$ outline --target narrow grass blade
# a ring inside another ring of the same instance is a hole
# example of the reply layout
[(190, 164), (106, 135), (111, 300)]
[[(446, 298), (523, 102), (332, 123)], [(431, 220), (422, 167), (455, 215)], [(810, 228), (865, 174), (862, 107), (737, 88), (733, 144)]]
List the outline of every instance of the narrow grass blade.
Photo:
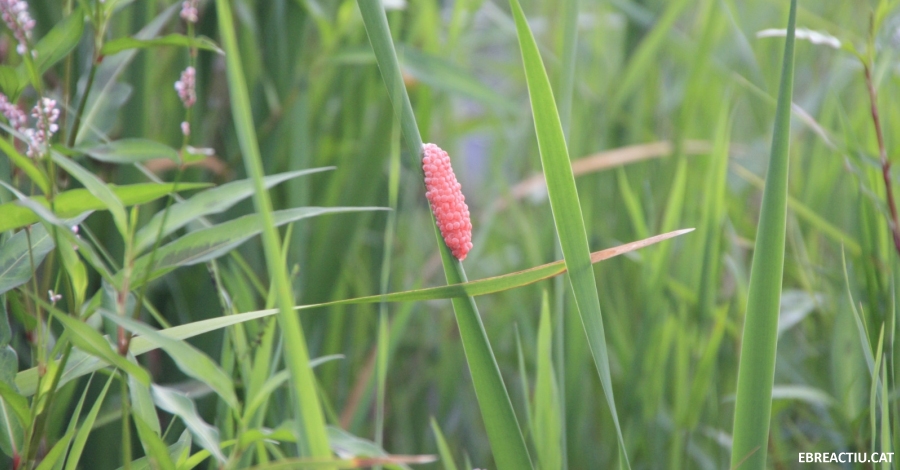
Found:
[[(78, 430), (73, 439), (65, 470), (75, 470), (80, 459), (88, 439), (90, 432), (91, 432), (109, 388), (116, 376), (113, 373), (109, 378), (100, 393), (95, 399), (94, 404), (78, 427)], [(76, 415), (73, 419), (78, 419)]]
[[(295, 310), (316, 309), (330, 306), (386, 302), (399, 302), (444, 299), (458, 297), (483, 295), (512, 289), (565, 273), (566, 269), (564, 261), (559, 261), (526, 270), (501, 276), (445, 286), (364, 297), (294, 307)], [(219, 317), (178, 326), (159, 331), (160, 334), (177, 339), (184, 339), (240, 323), (273, 315), (278, 312), (276, 308)], [(94, 357), (76, 352), (69, 360), (65, 371), (60, 381), (61, 385), (73, 379), (102, 368), (105, 364)], [(694, 229), (687, 229), (660, 235), (648, 239), (593, 253), (591, 258), (594, 263), (688, 232)], [(19, 372), (16, 376), (16, 385), (24, 396), (34, 395), (37, 384), (37, 367)], [(157, 348), (154, 343), (138, 335), (131, 342), (130, 352), (136, 356)]]
[(594, 274), (592, 270), (587, 236), (566, 143), (548, 77), (535, 40), (532, 34), (523, 11), (517, 0), (510, 0), (518, 35), (533, 114), (538, 143), (554, 220), (577, 306), (615, 427), (625, 465), (630, 466), (614, 400), (606, 341)]
[(291, 373), (292, 390), (296, 405), (295, 413), (299, 436), (298, 446), (301, 456), (329, 458), (331, 453), (326, 432), (324, 417), (316, 385), (316, 379), (309, 364), (309, 355), (300, 319), (292, 310), (294, 299), (286, 267), (282, 261), (280, 237), (273, 223), (272, 204), (264, 183), (264, 173), (249, 96), (236, 35), (233, 15), (229, 0), (216, 0), (216, 8), (219, 30), (223, 47), (226, 52), (226, 72), (235, 126), (247, 173), (254, 182), (254, 204), (263, 221), (262, 238), (266, 261), (280, 312), (278, 317), (283, 336), (286, 362)]
[[(230, 208), (235, 204), (253, 194), (253, 181), (246, 179), (231, 182), (198, 193), (183, 202), (174, 203), (169, 207), (168, 216), (164, 216), (164, 211), (159, 212), (145, 225), (138, 230), (135, 236), (134, 246), (135, 252), (141, 252), (153, 245), (158, 235), (165, 236), (195, 220), (200, 217), (222, 212)], [(264, 179), (267, 190), (280, 183), (300, 176), (334, 169), (334, 167), (323, 167), (282, 173), (268, 176)], [(165, 225), (160, 233), (160, 226), (163, 222), (165, 218)]]
[(108, 209), (111, 213), (115, 224), (122, 236), (125, 238), (128, 232), (127, 225), (127, 217), (125, 212), (124, 205), (117, 195), (113, 192), (111, 188), (102, 181), (96, 176), (74, 161), (56, 152), (52, 152), (51, 156), (54, 162), (70, 174), (84, 185), (86, 189), (104, 205), (104, 209)]
[[(148, 280), (154, 279), (174, 268), (202, 263), (224, 255), (257, 234), (264, 233), (266, 223), (273, 228), (302, 219), (328, 214), (381, 209), (362, 207), (333, 207), (301, 207), (272, 212), (267, 220), (260, 214), (252, 214), (190, 233), (159, 248), (154, 257), (153, 273), (149, 276)], [(136, 259), (132, 269), (136, 272), (144, 272), (147, 268), (152, 254), (148, 254)], [(144, 279), (132, 282), (132, 288), (140, 286)]]
[(538, 331), (537, 362), (537, 370), (535, 380), (534, 405), (532, 437), (534, 441), (541, 470), (552, 470), (562, 468), (563, 457), (561, 452), (562, 448), (562, 427), (559, 394), (552, 358), (553, 351), (551, 342), (552, 334), (548, 293), (544, 291), (542, 302), (540, 321)]
[(157, 158), (165, 158), (175, 161), (179, 161), (179, 155), (177, 150), (159, 142), (147, 139), (131, 138), (76, 149), (101, 162), (125, 164), (138, 163)]
[(790, 125), (790, 110), (793, 82), (794, 35), (797, 1), (791, 0), (790, 8), (771, 152), (751, 270), (747, 307), (742, 340), (737, 386), (731, 467), (754, 470), (765, 469), (771, 409), (771, 396), (774, 379), (777, 339), (777, 328), (783, 276), (787, 201)]
[(457, 466), (444, 436), (440, 428), (433, 417), (431, 419), (431, 427), (435, 437), (442, 465), (445, 470), (457, 470)]
[[(477, 398), (497, 467), (503, 469), (532, 469), (532, 463), (482, 321), (473, 297), (454, 297), (452, 302)], [(367, 33), (396, 114), (399, 118), (402, 134), (415, 167), (422, 168), (419, 159), (422, 149), (422, 141), (403, 80), (387, 21), (381, 2), (377, 0), (358, 0)], [(447, 282), (451, 284), (466, 282), (466, 276), (462, 264), (450, 253), (435, 224), (434, 229)]]

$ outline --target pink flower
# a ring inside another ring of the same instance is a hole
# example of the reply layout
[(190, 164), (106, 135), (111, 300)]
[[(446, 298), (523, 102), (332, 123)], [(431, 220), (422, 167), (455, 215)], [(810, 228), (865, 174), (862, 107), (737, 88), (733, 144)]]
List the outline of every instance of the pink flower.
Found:
[(190, 108), (196, 101), (195, 83), (196, 71), (193, 66), (189, 66), (181, 73), (180, 80), (175, 83), (175, 88), (181, 100), (186, 108)]
[(18, 43), (16, 51), (21, 55), (24, 55), (27, 49), (28, 42), (31, 38), (31, 33), (35, 25), (35, 21), (29, 15), (27, 2), (23, 0), (0, 0), (0, 16), (4, 22), (12, 32)]
[(34, 129), (25, 129), (24, 133), (28, 140), (29, 149), (28, 147), (27, 155), (32, 158), (36, 158), (46, 154), (49, 148), (49, 143), (50, 139), (59, 129), (57, 122), (60, 113), (55, 100), (48, 98), (42, 98), (35, 105), (31, 114), (36, 120)]
[(198, 0), (184, 0), (182, 4), (182, 9), (180, 14), (181, 18), (188, 22), (193, 23), (197, 23), (198, 19)]
[(448, 154), (436, 145), (428, 143), (423, 145), (423, 168), (425, 176), (426, 194), (442, 236), (446, 244), (456, 258), (462, 261), (472, 247), (471, 239), (472, 229), (469, 211), (459, 184), (452, 169)]
[(19, 132), (23, 132), (27, 127), (27, 117), (24, 111), (13, 103), (9, 102), (7, 97), (0, 92), (0, 111), (7, 120), (12, 128)]

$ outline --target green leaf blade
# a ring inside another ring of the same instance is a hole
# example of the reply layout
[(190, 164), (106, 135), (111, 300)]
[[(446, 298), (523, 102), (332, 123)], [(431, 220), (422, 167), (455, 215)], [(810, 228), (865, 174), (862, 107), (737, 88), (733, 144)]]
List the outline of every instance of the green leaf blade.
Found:
[(744, 325), (738, 374), (731, 467), (744, 469), (759, 470), (766, 468), (766, 462), (777, 344), (777, 328), (782, 287), (786, 230), (787, 194), (790, 130), (790, 118), (793, 82), (794, 44), (797, 1), (791, 0), (771, 151), (751, 269), (747, 308)]
[(587, 236), (565, 139), (549, 80), (535, 40), (532, 34), (523, 11), (517, 0), (510, 0), (518, 34), (534, 119), (536, 133), (554, 221), (565, 261), (569, 271), (569, 277), (576, 303), (616, 430), (624, 462), (630, 468), (626, 449), (619, 422), (614, 400), (606, 341), (594, 274), (592, 270)]

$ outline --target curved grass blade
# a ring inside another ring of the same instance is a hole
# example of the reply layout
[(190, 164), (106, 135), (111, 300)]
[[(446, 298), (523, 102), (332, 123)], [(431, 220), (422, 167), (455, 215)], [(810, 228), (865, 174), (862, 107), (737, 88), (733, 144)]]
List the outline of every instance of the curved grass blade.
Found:
[(273, 224), (272, 203), (263, 181), (264, 173), (249, 96), (235, 30), (233, 14), (229, 0), (216, 0), (216, 9), (222, 46), (226, 53), (226, 72), (234, 122), (247, 173), (254, 182), (254, 205), (262, 220), (262, 239), (266, 262), (280, 313), (278, 317), (283, 336), (286, 362), (291, 375), (298, 438), (299, 455), (321, 458), (331, 458), (331, 452), (325, 426), (325, 421), (316, 386), (316, 379), (309, 364), (309, 355), (302, 327), (298, 317), (291, 310), (294, 304), (294, 298), (285, 264), (283, 263), (280, 237)]
[(553, 216), (575, 300), (615, 427), (625, 465), (630, 468), (628, 457), (615, 405), (604, 329), (585, 227), (564, 135), (549, 80), (535, 40), (532, 34), (523, 11), (517, 0), (510, 0), (519, 40), (535, 124), (535, 128)]
[[(503, 469), (526, 469), (533, 468), (529, 454), (488, 338), (473, 297), (453, 297), (452, 303), (480, 409), (497, 467)], [(422, 141), (406, 89), (382, 4), (377, 0), (357, 0), (362, 15), (366, 30), (389, 95), (400, 123), (402, 133), (414, 168), (421, 168), (419, 157), (422, 147)], [(450, 252), (434, 224), (434, 230), (448, 284), (455, 284), (467, 281), (462, 265)]]
[[(169, 208), (167, 217), (164, 217), (164, 210), (158, 213), (145, 225), (138, 230), (135, 236), (134, 245), (135, 252), (141, 252), (153, 245), (156, 238), (160, 233), (160, 226), (165, 218), (165, 223), (160, 236), (165, 236), (186, 225), (197, 218), (222, 212), (230, 208), (235, 204), (253, 194), (253, 180), (246, 179), (231, 182), (197, 193), (185, 201), (172, 204)], [(334, 169), (334, 167), (323, 167), (283, 173), (267, 176), (264, 180), (264, 186), (268, 189), (280, 183), (300, 176)]]
[(789, 16), (770, 158), (751, 268), (747, 307), (742, 339), (737, 385), (731, 468), (752, 469), (765, 469), (771, 409), (771, 400), (776, 358), (777, 332), (784, 263), (790, 128), (790, 108), (792, 96), (794, 57), (794, 35), (797, 1), (791, 0)]
[(179, 160), (179, 154), (177, 150), (167, 145), (153, 140), (137, 138), (128, 138), (119, 140), (75, 149), (96, 160), (109, 163), (118, 163), (122, 164), (137, 163), (156, 158), (164, 158), (175, 161)]
[[(530, 269), (500, 276), (459, 284), (350, 299), (294, 307), (295, 311), (319, 308), (337, 305), (446, 299), (463, 296), (477, 296), (509, 290), (556, 276), (567, 271), (563, 260)], [(176, 339), (185, 339), (240, 323), (277, 314), (277, 309), (269, 309), (213, 318), (158, 331), (162, 335)], [(106, 366), (95, 358), (79, 351), (74, 351), (60, 380), (60, 386), (76, 378)], [(684, 229), (593, 253), (591, 257), (593, 264), (694, 230)], [(16, 385), (24, 396), (34, 395), (37, 384), (37, 367), (19, 372), (16, 376)], [(157, 348), (154, 343), (140, 336), (135, 336), (131, 342), (130, 352), (136, 356)], [(320, 358), (309, 362), (314, 365)]]
[[(331, 208), (315, 207), (302, 207), (273, 212), (267, 222), (261, 214), (251, 214), (207, 228), (192, 232), (159, 248), (155, 255), (153, 271), (148, 278), (152, 280), (175, 268), (205, 262), (223, 255), (256, 235), (264, 232), (264, 224), (268, 224), (273, 228), (302, 219), (328, 214), (383, 209), (371, 207), (335, 207)], [(152, 256), (148, 254), (136, 259), (132, 269), (136, 272), (144, 272)], [(135, 279), (132, 284), (132, 289), (142, 285), (144, 280)]]

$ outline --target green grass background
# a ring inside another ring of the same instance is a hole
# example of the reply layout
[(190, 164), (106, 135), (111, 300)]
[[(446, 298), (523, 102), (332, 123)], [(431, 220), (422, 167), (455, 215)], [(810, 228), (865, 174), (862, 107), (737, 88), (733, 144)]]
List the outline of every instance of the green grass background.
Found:
[[(669, 142), (665, 155), (575, 176), (590, 249), (595, 251), (679, 228), (698, 229), (671, 241), (594, 265), (619, 422), (632, 468), (728, 469), (739, 352), (761, 196), (772, 135), (784, 39), (755, 37), (757, 30), (786, 27), (789, 2), (728, 0), (522, 1), (551, 82), (572, 160), (635, 144)], [(794, 468), (798, 452), (869, 451), (897, 446), (896, 374), (893, 368), (898, 255), (891, 244), (868, 96), (859, 60), (847, 51), (796, 41), (784, 275), (768, 455), (768, 468)], [(230, 1), (263, 171), (265, 175), (328, 165), (337, 169), (291, 180), (269, 191), (274, 209), (308, 206), (383, 206), (396, 210), (338, 214), (298, 222), (285, 232), (284, 261), (298, 305), (446, 284), (418, 167), (404, 144), (356, 2), (313, 0)], [(511, 196), (517, 184), (542, 170), (513, 16), (505, 1), (412, 1), (386, 14), (421, 137), (449, 151), (472, 215), (474, 247), (463, 264), (471, 281), (562, 259), (547, 193), (540, 188), (521, 198)], [(495, 467), (450, 301), (432, 301), (327, 307), (299, 313), (310, 357), (344, 355), (315, 369), (325, 421), (363, 438), (377, 439), (375, 368), (381, 317), (388, 326), (382, 446), (392, 454), (437, 454), (432, 416), (458, 466)], [(542, 468), (612, 468), (623, 464), (614, 426), (568, 284), (552, 280), (478, 298), (478, 309), (533, 460)], [(188, 62), (186, 48), (164, 47), (140, 51), (114, 83), (93, 91), (87, 141), (141, 137), (180, 147), (183, 110), (172, 85)], [(191, 145), (213, 148), (223, 170), (187, 168), (182, 181), (221, 183), (246, 177), (224, 56), (202, 50), (197, 57), (198, 102), (191, 117)], [(181, 268), (149, 285), (146, 296), (172, 326), (225, 314), (206, 265)], [(255, 238), (218, 262), (221, 287), (229, 292), (236, 313), (276, 306), (267, 296), (269, 276), (261, 242)], [(799, 2), (796, 26), (829, 33), (862, 51), (877, 2)], [(876, 36), (875, 76), (889, 155), (894, 155), (900, 122), (897, 30), (900, 18), (892, 9)], [(112, 386), (87, 442), (80, 468), (119, 468), (121, 439), (119, 387)], [(250, 386), (236, 370), (248, 365), (240, 349), (264, 345), (265, 319), (245, 324), (243, 344), (218, 331), (189, 340), (233, 374), (239, 395)], [(133, 35), (173, 3), (137, 0), (113, 15), (108, 36)], [(77, 78), (86, 76), (92, 45), (88, 35), (73, 52), (74, 73), (68, 83), (61, 64), (47, 73), (48, 91), (76, 90)], [(72, 381), (46, 431), (49, 446), (63, 434), (86, 381)], [(86, 224), (116, 260), (125, 250), (109, 213), (96, 213)], [(142, 359), (156, 383), (194, 385), (165, 353)], [(106, 181), (123, 184), (148, 181), (138, 168), (83, 160), (82, 164)], [(214, 393), (197, 398), (200, 413), (227, 437), (229, 415)], [(38, 38), (62, 17), (58, 1), (30, 1)], [(273, 393), (259, 424), (278, 425), (292, 407), (284, 386)], [(202, 3), (197, 32), (223, 44), (215, 2)], [(547, 465), (542, 443), (556, 415), (561, 415), (559, 456)], [(34, 365), (23, 335), (12, 338), (23, 369)], [(225, 221), (255, 210), (249, 200), (212, 220)], [(884, 393), (866, 356), (884, 362)], [(164, 203), (141, 205), (139, 220), (144, 224)], [(185, 32), (176, 12), (161, 31)], [(539, 332), (544, 292), (549, 336)], [(93, 379), (86, 408), (106, 380)], [(396, 200), (390, 199), (392, 161), (396, 166)], [(177, 421), (165, 442), (172, 444), (183, 428)], [(275, 339), (275, 356), (288, 353)], [(89, 293), (100, 286), (92, 274)]]

